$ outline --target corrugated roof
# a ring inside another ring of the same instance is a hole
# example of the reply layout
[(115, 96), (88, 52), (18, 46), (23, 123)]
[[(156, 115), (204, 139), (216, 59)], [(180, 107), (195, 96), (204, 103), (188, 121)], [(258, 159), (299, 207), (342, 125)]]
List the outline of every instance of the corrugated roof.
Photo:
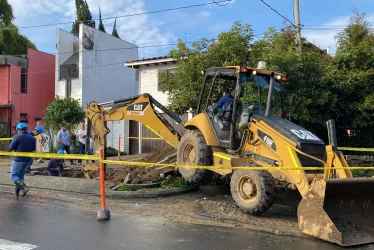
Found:
[(159, 57), (146, 58), (130, 61), (125, 62), (127, 63), (142, 62), (156, 60), (167, 59), (171, 59), (171, 57), (167, 56), (161, 56)]

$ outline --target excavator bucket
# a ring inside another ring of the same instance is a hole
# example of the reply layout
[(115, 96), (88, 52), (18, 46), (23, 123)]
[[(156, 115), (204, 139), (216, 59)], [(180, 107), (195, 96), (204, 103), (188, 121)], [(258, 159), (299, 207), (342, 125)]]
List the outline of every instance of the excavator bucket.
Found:
[(317, 178), (313, 180), (306, 195), (303, 198), (298, 207), (298, 220), (299, 226), (302, 232), (308, 235), (328, 241), (343, 246), (349, 246), (365, 244), (374, 242), (374, 178), (327, 179), (327, 180)]

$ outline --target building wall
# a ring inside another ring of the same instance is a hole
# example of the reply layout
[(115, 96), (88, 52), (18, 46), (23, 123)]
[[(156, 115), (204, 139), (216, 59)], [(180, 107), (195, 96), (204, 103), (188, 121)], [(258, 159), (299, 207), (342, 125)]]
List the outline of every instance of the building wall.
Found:
[(140, 67), (139, 71), (138, 69), (140, 75), (139, 80), (139, 94), (144, 93), (148, 93), (151, 95), (158, 101), (165, 106), (169, 104), (168, 100), (168, 96), (167, 92), (164, 93), (158, 90), (158, 81), (159, 71), (162, 70), (170, 69), (178, 67), (175, 65), (156, 65), (154, 66), (144, 67)]
[(53, 55), (31, 49), (28, 49), (28, 90), (27, 94), (21, 94), (21, 111), (26, 113), (28, 116), (29, 126), (33, 127), (37, 126), (36, 125), (35, 117), (40, 117), (44, 115), (44, 111), (47, 107), (53, 100), (55, 95), (55, 56)]
[(82, 24), (80, 26), (80, 38), (79, 49), (80, 53), (79, 57), (80, 75), (82, 78), (82, 103), (85, 105), (92, 101), (103, 102), (123, 98), (137, 94), (137, 89), (136, 72), (129, 68), (122, 66), (127, 61), (136, 60), (138, 56), (138, 50), (137, 46)]
[[(60, 80), (61, 70), (61, 64), (62, 64), (71, 57), (74, 53), (79, 51), (79, 37), (75, 35), (70, 32), (58, 29), (56, 31), (56, 51), (57, 51), (55, 59), (55, 64), (56, 62), (55, 69), (56, 73), (55, 76), (55, 95), (65, 99), (66, 95), (66, 88), (67, 84), (66, 80)], [(72, 97), (78, 99), (82, 100), (82, 93), (81, 89), (82, 83), (81, 78), (72, 79), (72, 96)], [(79, 64), (79, 60), (75, 63)], [(74, 89), (73, 87), (74, 83)]]
[(10, 67), (8, 66), (0, 66), (0, 105), (8, 104), (10, 98), (9, 93), (9, 71)]
[[(29, 127), (35, 127), (36, 123), (35, 118), (43, 116), (45, 109), (54, 98), (55, 86), (55, 59), (53, 55), (31, 49), (28, 49), (27, 53), (28, 61), (27, 86), (27, 93), (21, 93), (21, 67), (12, 65), (0, 67), (0, 104), (7, 104), (11, 103), (13, 105), (11, 121), (14, 128), (20, 121), (20, 114), (26, 114), (27, 116)], [(0, 116), (5, 117), (9, 111), (2, 110)]]

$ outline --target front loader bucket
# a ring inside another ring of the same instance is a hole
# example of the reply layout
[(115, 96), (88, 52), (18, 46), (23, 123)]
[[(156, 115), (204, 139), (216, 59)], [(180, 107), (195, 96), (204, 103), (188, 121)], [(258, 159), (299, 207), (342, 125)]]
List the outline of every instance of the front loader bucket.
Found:
[(348, 179), (314, 179), (307, 193), (303, 198), (298, 207), (298, 220), (299, 226), (302, 232), (308, 235), (344, 246), (360, 245), (374, 242), (374, 178), (350, 178)]

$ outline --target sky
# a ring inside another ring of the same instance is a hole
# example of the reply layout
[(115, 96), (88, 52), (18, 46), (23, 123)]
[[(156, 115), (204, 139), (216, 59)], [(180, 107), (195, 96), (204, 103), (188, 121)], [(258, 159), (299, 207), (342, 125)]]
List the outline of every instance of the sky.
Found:
[[(188, 8), (151, 14), (129, 17), (117, 18), (117, 30), (122, 39), (140, 46), (145, 46), (175, 44), (179, 37), (188, 42), (196, 41), (202, 38), (215, 38), (221, 32), (228, 31), (235, 20), (252, 25), (254, 35), (262, 35), (270, 26), (280, 30), (285, 20), (259, 0), (233, 0), (225, 6), (219, 6), (215, 3), (200, 7)], [(74, 0), (7, 0), (13, 6), (15, 17), (15, 23), (19, 28), (20, 32), (28, 37), (36, 46), (38, 50), (50, 53), (56, 53), (56, 29), (58, 28), (70, 31), (76, 17)], [(374, 22), (374, 7), (373, 0), (300, 0), (300, 21), (303, 26), (302, 36), (324, 49), (330, 48), (331, 55), (336, 51), (335, 35), (349, 23), (349, 17), (354, 6), (361, 12), (366, 12), (369, 21)], [(213, 0), (86, 0), (94, 18), (98, 18), (99, 6), (100, 6), (103, 18), (127, 15), (213, 2)], [(293, 22), (293, 0), (263, 0), (280, 13)], [(139, 58), (167, 55), (174, 45), (143, 48), (139, 48)], [(104, 20), (104, 25), (108, 33), (112, 31), (114, 18)], [(28, 28), (26, 26), (35, 26), (56, 23), (67, 23), (67, 24)], [(221, 5), (226, 3), (221, 1)]]

